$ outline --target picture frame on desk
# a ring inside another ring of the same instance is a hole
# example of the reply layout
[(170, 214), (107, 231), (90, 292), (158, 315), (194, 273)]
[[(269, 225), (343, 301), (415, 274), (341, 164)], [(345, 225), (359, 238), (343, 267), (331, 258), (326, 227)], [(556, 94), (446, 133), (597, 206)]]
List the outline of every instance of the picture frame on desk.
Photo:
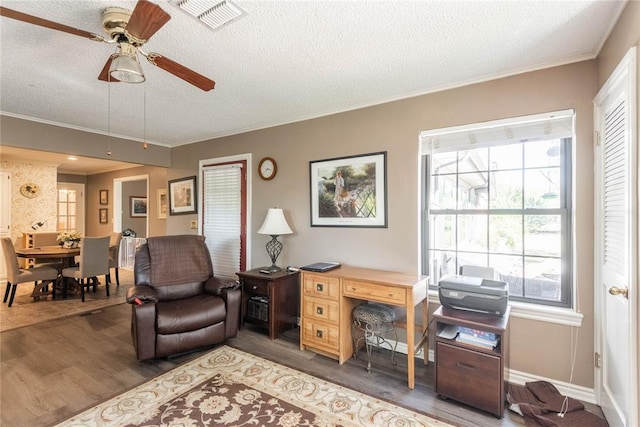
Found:
[(313, 161), (309, 163), (310, 173), (310, 216), (312, 227), (372, 227), (387, 228), (387, 196), (386, 151)]

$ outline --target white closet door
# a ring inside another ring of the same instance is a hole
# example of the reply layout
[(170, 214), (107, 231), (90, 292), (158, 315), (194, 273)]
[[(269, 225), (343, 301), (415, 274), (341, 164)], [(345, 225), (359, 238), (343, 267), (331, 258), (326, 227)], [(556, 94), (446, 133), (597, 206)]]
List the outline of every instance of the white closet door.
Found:
[(601, 354), (601, 367), (596, 370), (597, 386), (601, 406), (611, 426), (636, 426), (638, 404), (637, 327), (638, 230), (638, 201), (637, 192), (638, 172), (635, 97), (635, 48), (626, 55), (596, 98), (595, 118), (598, 138), (595, 154), (596, 167), (595, 184), (596, 196), (595, 225), (596, 231), (595, 248), (596, 336), (596, 351)]

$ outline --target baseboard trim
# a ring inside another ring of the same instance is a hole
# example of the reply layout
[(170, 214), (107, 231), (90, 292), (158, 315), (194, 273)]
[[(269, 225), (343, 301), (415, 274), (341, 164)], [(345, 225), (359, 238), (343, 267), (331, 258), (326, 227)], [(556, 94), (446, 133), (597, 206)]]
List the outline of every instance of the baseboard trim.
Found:
[[(570, 397), (585, 402), (597, 404), (594, 388), (589, 388), (561, 381), (532, 374), (511, 369), (505, 369), (505, 380), (514, 384), (523, 385), (528, 382), (539, 381), (546, 381), (554, 385), (562, 395)], [(406, 355), (408, 347), (406, 343), (401, 342), (397, 342), (397, 346), (396, 351)], [(433, 349), (429, 349), (428, 354), (428, 358), (429, 362), (435, 362), (435, 354)], [(424, 355), (422, 351), (415, 357), (418, 359), (424, 359)], [(389, 340), (392, 344), (394, 340)]]

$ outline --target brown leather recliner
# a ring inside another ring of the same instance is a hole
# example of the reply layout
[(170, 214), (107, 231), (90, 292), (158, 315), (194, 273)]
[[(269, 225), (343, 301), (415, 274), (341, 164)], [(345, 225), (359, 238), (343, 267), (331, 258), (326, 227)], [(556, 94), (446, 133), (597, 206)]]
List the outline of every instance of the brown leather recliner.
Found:
[(239, 326), (241, 295), (237, 280), (214, 278), (210, 255), (203, 236), (191, 235), (151, 237), (136, 251), (134, 273), (136, 285), (128, 290), (126, 301), (132, 305), (132, 337), (137, 357), (140, 361), (183, 353), (221, 343), (236, 336)]

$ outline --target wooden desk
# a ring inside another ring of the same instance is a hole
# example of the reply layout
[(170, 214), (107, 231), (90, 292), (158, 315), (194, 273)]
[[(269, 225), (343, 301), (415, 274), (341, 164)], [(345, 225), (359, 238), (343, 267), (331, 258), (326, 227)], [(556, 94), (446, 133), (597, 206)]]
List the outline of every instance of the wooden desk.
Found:
[[(421, 332), (425, 332), (428, 324), (428, 313), (427, 276), (423, 276), (363, 268), (344, 266), (324, 273), (302, 271), (300, 342), (301, 350), (308, 349), (336, 359), (342, 364), (354, 354), (353, 343), (351, 334), (352, 312), (355, 307), (368, 301), (373, 301), (406, 308), (406, 317), (408, 372), (408, 387), (413, 390), (415, 382), (415, 306), (421, 302), (422, 326)], [(425, 364), (428, 363), (428, 340), (424, 339)]]

